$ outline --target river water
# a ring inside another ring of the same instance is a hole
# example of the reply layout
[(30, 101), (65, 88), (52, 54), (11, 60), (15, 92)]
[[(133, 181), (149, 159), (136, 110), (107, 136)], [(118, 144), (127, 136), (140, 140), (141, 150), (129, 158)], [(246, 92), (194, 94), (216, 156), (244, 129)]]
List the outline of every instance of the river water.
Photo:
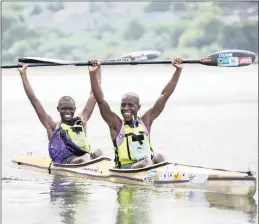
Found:
[[(212, 224), (229, 223), (257, 223), (258, 193), (251, 199), (235, 196), (230, 196), (199, 191), (168, 189), (153, 187), (141, 187), (49, 175), (35, 172), (18, 169), (12, 166), (11, 159), (31, 154), (35, 156), (48, 156), (46, 134), (24, 92), (18, 72), (13, 70), (2, 70), (2, 210), (2, 223), (16, 223), (20, 222), (28, 224), (59, 223), (73, 224), (90, 223), (124, 223), (133, 224), (164, 223), (199, 224), (203, 222)], [(234, 68), (216, 68), (198, 65), (185, 65), (177, 87), (161, 115), (153, 124), (151, 138), (154, 149), (164, 153), (170, 161), (186, 164), (234, 170), (251, 170), (257, 172), (258, 166), (258, 65), (253, 65), (248, 67)], [(139, 93), (142, 105), (140, 114), (152, 105), (169, 79), (173, 72), (173, 67), (166, 65), (152, 65), (148, 66), (116, 66), (103, 68), (103, 87), (106, 99), (110, 102), (112, 110), (119, 113), (120, 98), (123, 93), (129, 91), (135, 91)], [(35, 92), (47, 111), (55, 119), (59, 118), (56, 109), (58, 99), (64, 95), (71, 95), (76, 101), (78, 112), (82, 109), (90, 91), (87, 68), (65, 67), (61, 68), (28, 68), (28, 75)], [(108, 129), (96, 107), (91, 119), (88, 124), (88, 135), (92, 148), (101, 148), (106, 156), (113, 157), (113, 152)]]

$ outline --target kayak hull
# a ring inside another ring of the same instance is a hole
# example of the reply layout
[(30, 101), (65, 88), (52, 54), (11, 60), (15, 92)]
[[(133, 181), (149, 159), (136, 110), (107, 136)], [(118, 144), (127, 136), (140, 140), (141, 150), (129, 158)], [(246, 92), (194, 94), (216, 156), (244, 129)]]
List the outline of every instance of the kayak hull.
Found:
[(256, 179), (250, 172), (239, 172), (193, 166), (163, 162), (149, 167), (137, 169), (114, 169), (114, 162), (109, 158), (105, 157), (101, 157), (83, 164), (52, 164), (50, 158), (40, 157), (24, 157), (12, 160), (13, 164), (23, 169), (56, 175), (69, 176), (105, 181), (126, 184), (133, 184), (147, 186), (157, 186), (173, 188), (182, 188), (206, 190), (207, 191), (228, 194), (241, 195), (251, 197), (256, 193)]

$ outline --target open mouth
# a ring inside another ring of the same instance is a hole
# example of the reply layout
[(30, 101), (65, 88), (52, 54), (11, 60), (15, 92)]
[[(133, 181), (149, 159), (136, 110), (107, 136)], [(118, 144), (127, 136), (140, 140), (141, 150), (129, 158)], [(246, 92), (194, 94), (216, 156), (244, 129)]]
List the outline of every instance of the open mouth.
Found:
[(123, 115), (128, 116), (132, 116), (132, 113), (130, 112), (123, 112)]
[(134, 117), (132, 112), (123, 112), (122, 114), (125, 120), (129, 121), (130, 120), (134, 120)]
[(72, 115), (68, 114), (66, 114), (62, 116), (66, 119), (72, 119)]

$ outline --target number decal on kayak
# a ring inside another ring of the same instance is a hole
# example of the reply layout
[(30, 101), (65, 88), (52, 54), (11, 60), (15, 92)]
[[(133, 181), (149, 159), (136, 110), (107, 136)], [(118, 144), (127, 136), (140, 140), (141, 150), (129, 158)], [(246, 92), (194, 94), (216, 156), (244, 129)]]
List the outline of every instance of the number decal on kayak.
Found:
[(154, 183), (154, 177), (151, 176), (147, 176), (143, 178), (143, 182), (148, 183)]
[(146, 175), (145, 177), (144, 175), (143, 182), (150, 183), (154, 183), (155, 175), (156, 177), (156, 171), (157, 173), (156, 169), (151, 169), (153, 170), (149, 170)]

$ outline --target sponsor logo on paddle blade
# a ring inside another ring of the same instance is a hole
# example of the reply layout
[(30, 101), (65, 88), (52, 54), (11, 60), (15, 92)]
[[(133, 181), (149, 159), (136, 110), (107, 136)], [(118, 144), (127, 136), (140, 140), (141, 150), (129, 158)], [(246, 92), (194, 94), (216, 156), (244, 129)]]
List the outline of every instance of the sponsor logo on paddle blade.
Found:
[(220, 53), (219, 52), (218, 57), (232, 57), (233, 55), (233, 53)]
[(212, 58), (204, 58), (199, 61), (202, 61), (200, 62), (204, 64), (208, 64), (212, 63)]
[(162, 52), (149, 50), (147, 51), (140, 51), (134, 52), (127, 54), (123, 55), (115, 60), (118, 61), (124, 61), (128, 62), (133, 61), (140, 61), (151, 60), (156, 58), (160, 56)]
[(252, 58), (250, 57), (238, 57), (239, 63), (241, 66), (242, 64), (245, 65), (252, 64)]
[(230, 66), (234, 67), (239, 65), (238, 58), (236, 57), (221, 57), (223, 58), (218, 58), (217, 60), (218, 66), (223, 67), (229, 67), (227, 66), (231, 67)]

